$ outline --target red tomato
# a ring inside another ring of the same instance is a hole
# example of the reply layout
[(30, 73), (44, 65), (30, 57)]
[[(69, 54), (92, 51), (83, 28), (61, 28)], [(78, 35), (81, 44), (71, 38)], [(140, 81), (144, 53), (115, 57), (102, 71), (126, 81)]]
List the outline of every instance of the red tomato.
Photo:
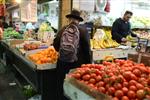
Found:
[(122, 90), (124, 94), (127, 94), (128, 92), (128, 88), (127, 87), (123, 87)]
[(105, 78), (103, 79), (105, 83), (109, 83), (110, 81), (110, 79), (109, 78)]
[(117, 90), (115, 93), (115, 96), (118, 98), (120, 98), (124, 95), (122, 91), (121, 90)]
[(138, 69), (134, 69), (133, 71), (133, 75), (134, 74), (138, 77), (142, 76), (141, 75), (141, 71)]
[(96, 81), (99, 82), (102, 78), (99, 74), (96, 78)]
[(87, 85), (91, 88), (92, 88), (96, 87), (91, 83), (90, 83)]
[(133, 74), (131, 74), (131, 79), (133, 80), (137, 80), (138, 78)]
[(150, 88), (148, 87), (144, 87), (145, 93), (146, 91), (149, 95), (150, 93)]
[(116, 81), (116, 76), (112, 76), (111, 78), (110, 76), (110, 82), (112, 82), (112, 83)]
[(149, 77), (147, 81), (149, 86), (150, 86), (150, 79)]
[(147, 100), (150, 100), (150, 95), (146, 95)]
[(131, 99), (135, 99), (136, 95), (134, 91), (130, 90), (129, 90), (127, 94), (127, 96)]
[(123, 73), (124, 78), (129, 81), (131, 78), (131, 73), (132, 75), (131, 71), (127, 71)]
[(102, 87), (106, 84), (102, 81), (99, 81), (97, 84), (98, 87)]
[(104, 93), (106, 92), (105, 88), (103, 87), (99, 87), (98, 90), (99, 92)]
[(129, 83), (127, 82), (123, 82), (123, 86), (126, 87), (130, 86), (129, 85)]
[(132, 86), (131, 87), (130, 85), (129, 90), (135, 91), (136, 93), (137, 89), (134, 85)]
[(113, 73), (109, 73), (109, 76), (114, 76), (114, 74)]
[(114, 97), (113, 100), (120, 100), (116, 97)]
[(138, 83), (134, 80), (130, 80), (129, 82), (129, 86), (132, 86), (137, 84)]
[(144, 86), (148, 86), (148, 83), (145, 81), (144, 80), (141, 84)]
[(119, 83), (115, 83), (114, 86), (116, 90), (120, 90), (122, 87), (123, 86)]
[(97, 75), (95, 73), (91, 73), (90, 77), (91, 75), (91, 78), (95, 78)]
[(141, 82), (146, 81), (146, 79), (144, 78), (140, 78), (139, 77), (138, 82), (143, 83)]
[(110, 84), (106, 84), (105, 87), (106, 91), (107, 90), (110, 88)]
[(142, 84), (138, 83), (136, 85), (137, 89), (144, 89), (144, 86)]
[(143, 100), (144, 96), (145, 98), (145, 94), (144, 90), (138, 90), (136, 93), (136, 95), (138, 99), (142, 99)]
[(111, 95), (113, 95), (115, 92), (115, 88), (114, 87), (110, 87), (108, 90), (108, 94)]
[(76, 73), (72, 75), (74, 76), (73, 77), (77, 79), (80, 79), (81, 75), (80, 73)]
[(97, 81), (93, 78), (92, 77), (89, 81), (89, 83), (95, 84), (96, 82)]
[(121, 100), (128, 100), (130, 99), (126, 96), (123, 96)]
[(90, 79), (90, 75), (88, 74), (86, 74), (82, 76), (82, 79), (86, 81), (88, 81)]

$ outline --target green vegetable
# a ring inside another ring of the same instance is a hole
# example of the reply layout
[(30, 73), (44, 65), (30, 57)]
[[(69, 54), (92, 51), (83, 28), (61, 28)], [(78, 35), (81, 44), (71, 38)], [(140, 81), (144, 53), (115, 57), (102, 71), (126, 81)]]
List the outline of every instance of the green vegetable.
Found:
[(8, 29), (4, 29), (4, 38), (14, 38), (18, 39), (22, 38), (22, 35), (20, 34), (12, 28), (6, 28)]

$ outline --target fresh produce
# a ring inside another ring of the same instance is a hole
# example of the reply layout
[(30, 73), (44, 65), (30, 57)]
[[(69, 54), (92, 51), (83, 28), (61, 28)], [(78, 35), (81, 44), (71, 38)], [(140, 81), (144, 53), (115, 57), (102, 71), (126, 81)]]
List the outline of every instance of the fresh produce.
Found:
[(19, 39), (22, 38), (21, 34), (20, 34), (12, 28), (6, 28), (8, 29), (4, 29), (4, 34), (3, 32), (4, 38), (15, 38)]
[[(91, 48), (95, 49), (99, 49), (112, 48), (117, 47), (121, 44), (119, 44), (114, 40), (112, 40), (112, 36), (110, 30), (106, 30), (105, 28), (104, 33), (106, 33), (102, 36), (100, 37), (102, 38), (96, 39), (91, 39), (90, 43), (91, 41)], [(98, 34), (97, 32), (96, 34)]]
[(28, 56), (30, 60), (31, 60), (37, 64), (42, 64), (49, 63), (53, 64), (56, 63), (58, 56), (58, 54), (53, 47), (49, 47), (49, 48), (38, 52), (34, 54), (31, 54)]
[(146, 66), (143, 64), (139, 64), (132, 62), (134, 61), (126, 60), (120, 60), (116, 59), (113, 63), (104, 61), (103, 64), (85, 64), (68, 74), (68, 77), (74, 78), (78, 80), (80, 82), (84, 84), (85, 84), (85, 86), (89, 87), (94, 90), (98, 91), (98, 92), (106, 94), (112, 97), (112, 100), (142, 100), (145, 98), (147, 98), (149, 100), (150, 94), (150, 67)]
[(38, 49), (39, 45), (35, 44), (25, 44), (24, 46), (24, 50), (31, 50)]

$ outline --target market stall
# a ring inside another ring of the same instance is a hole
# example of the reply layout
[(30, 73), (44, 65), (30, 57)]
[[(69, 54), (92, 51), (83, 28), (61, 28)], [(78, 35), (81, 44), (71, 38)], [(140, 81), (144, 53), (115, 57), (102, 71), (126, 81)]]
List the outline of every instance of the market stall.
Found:
[[(142, 100), (149, 100), (150, 98), (150, 87), (149, 89), (150, 81), (149, 77), (150, 73), (150, 67), (146, 66), (143, 64), (138, 64), (132, 61), (128, 60), (116, 60), (113, 62), (106, 62), (106, 61), (101, 64), (85, 64), (78, 68), (71, 71), (70, 72), (66, 77), (64, 85), (64, 90), (66, 95), (73, 100), (82, 100), (82, 98), (88, 98), (85, 100), (130, 100), (132, 99), (137, 100), (135, 99)], [(66, 87), (68, 86), (69, 88)]]
[[(45, 64), (39, 65), (35, 63), (29, 59), (28, 60), (27, 56), (23, 55), (20, 51), (13, 47), (14, 45), (15, 44), (11, 45), (9, 44), (13, 42), (8, 41), (1, 41), (0, 45), (4, 50), (5, 48), (5, 52), (1, 52), (2, 56), (3, 55), (5, 54), (6, 60), (7, 65), (9, 65), (9, 67), (13, 68), (19, 72), (24, 78), (34, 89), (35, 90), (42, 96), (42, 100), (54, 99), (55, 97), (55, 72), (56, 64)], [(16, 40), (17, 41), (24, 41), (22, 40)], [(11, 40), (14, 42), (15, 40)], [(16, 42), (18, 43), (20, 42)], [(49, 95), (50, 94), (52, 95)]]

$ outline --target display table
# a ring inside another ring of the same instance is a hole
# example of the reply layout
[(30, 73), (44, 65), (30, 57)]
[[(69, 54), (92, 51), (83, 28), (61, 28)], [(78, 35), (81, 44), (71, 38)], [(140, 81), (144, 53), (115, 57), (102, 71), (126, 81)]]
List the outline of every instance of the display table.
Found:
[(64, 92), (65, 96), (69, 98), (71, 100), (111, 100), (111, 99), (110, 97), (106, 95), (91, 89), (91, 88), (88, 87), (84, 84), (79, 82), (78, 80), (66, 77), (65, 81), (64, 82)]
[[(4, 41), (0, 41), (0, 50), (0, 55), (6, 55), (6, 64), (13, 68), (22, 75), (27, 82), (39, 93), (41, 94), (42, 98), (42, 100), (55, 100), (56, 85), (56, 81), (55, 77), (56, 73), (55, 74), (56, 70), (54, 66), (54, 65), (47, 67), (44, 69), (38, 68), (35, 64), (30, 61), (24, 56), (19, 53), (19, 51), (12, 47), (6, 42)], [(3, 57), (0, 58), (3, 59)]]
[(110, 49), (105, 49), (97, 50), (93, 49), (92, 52), (92, 57), (93, 61), (102, 60), (107, 56), (113, 55), (114, 58), (127, 58), (129, 53), (136, 52), (136, 50), (132, 48), (127, 49), (113, 48), (108, 48)]

